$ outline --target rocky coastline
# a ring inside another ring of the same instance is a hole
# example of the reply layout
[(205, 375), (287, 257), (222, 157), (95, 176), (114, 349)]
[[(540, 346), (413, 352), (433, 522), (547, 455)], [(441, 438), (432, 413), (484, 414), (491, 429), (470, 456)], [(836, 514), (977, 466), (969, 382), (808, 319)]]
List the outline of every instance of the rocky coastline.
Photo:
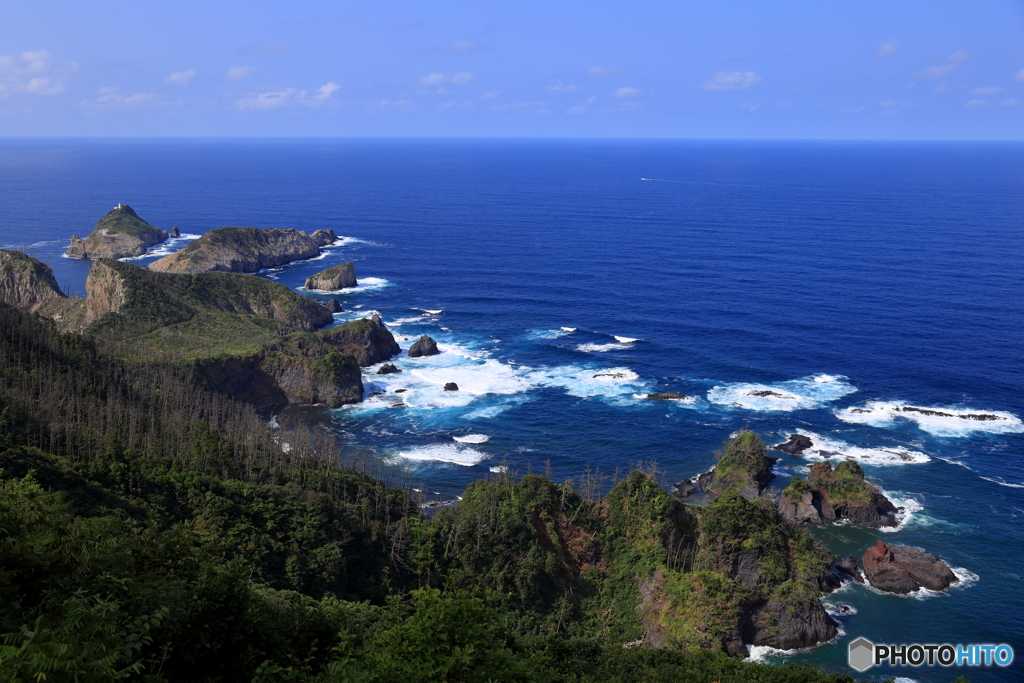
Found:
[(89, 259), (107, 258), (116, 259), (140, 256), (149, 248), (165, 241), (172, 236), (177, 236), (177, 229), (167, 232), (151, 225), (144, 220), (128, 205), (119, 204), (99, 220), (91, 233), (84, 240), (73, 234), (66, 255), (72, 258)]
[(317, 231), (318, 239), (294, 229), (225, 227), (211, 230), (181, 250), (160, 259), (150, 264), (149, 269), (160, 272), (192, 274), (210, 272), (253, 273), (265, 268), (277, 267), (294, 261), (314, 258), (322, 254), (320, 246), (332, 243), (336, 237), (332, 231)]

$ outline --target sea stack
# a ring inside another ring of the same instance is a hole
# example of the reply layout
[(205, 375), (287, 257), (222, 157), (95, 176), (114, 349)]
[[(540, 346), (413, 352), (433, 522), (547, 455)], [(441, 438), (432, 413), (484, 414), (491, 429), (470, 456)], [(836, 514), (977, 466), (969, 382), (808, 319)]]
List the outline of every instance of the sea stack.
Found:
[(905, 594), (924, 588), (936, 591), (945, 589), (959, 581), (947, 564), (935, 556), (920, 549), (909, 546), (897, 545), (888, 545), (879, 539), (875, 546), (867, 549), (862, 558), (862, 564), (865, 576), (872, 587), (882, 591), (900, 594)]
[(74, 234), (65, 255), (74, 258), (106, 258), (117, 259), (139, 256), (145, 253), (148, 248), (168, 240), (169, 233), (151, 225), (144, 220), (127, 204), (119, 204), (99, 220), (93, 230), (84, 240)]
[(418, 357), (438, 355), (440, 352), (435, 341), (427, 335), (423, 335), (420, 339), (415, 342), (410, 348), (407, 355), (412, 358)]
[(305, 290), (336, 291), (346, 288), (356, 287), (357, 285), (354, 263), (350, 261), (318, 272), (306, 279), (304, 286)]

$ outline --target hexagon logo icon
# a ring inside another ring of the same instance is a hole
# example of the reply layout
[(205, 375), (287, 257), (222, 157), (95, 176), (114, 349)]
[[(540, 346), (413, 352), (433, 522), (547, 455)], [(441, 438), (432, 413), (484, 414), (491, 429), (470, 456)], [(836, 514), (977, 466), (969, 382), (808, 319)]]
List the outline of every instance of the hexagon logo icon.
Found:
[(874, 655), (874, 648), (873, 643), (862, 637), (860, 637), (850, 643), (848, 649), (848, 660), (849, 666), (859, 672), (863, 672), (873, 665)]

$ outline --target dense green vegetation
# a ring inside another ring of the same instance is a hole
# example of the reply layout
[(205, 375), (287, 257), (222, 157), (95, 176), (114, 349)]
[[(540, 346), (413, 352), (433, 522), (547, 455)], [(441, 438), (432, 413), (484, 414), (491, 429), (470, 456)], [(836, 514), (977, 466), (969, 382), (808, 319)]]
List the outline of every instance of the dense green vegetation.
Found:
[(865, 475), (861, 466), (853, 460), (846, 460), (837, 464), (834, 471), (830, 462), (826, 461), (817, 463), (811, 467), (807, 481), (796, 476), (783, 492), (783, 497), (794, 502), (799, 501), (804, 492), (816, 489), (826, 492), (828, 501), (834, 505), (871, 501), (872, 493), (865, 481)]
[[(737, 497), (725, 497), (701, 510), (673, 500), (645, 472), (631, 472), (605, 495), (531, 475), (478, 482), (467, 490), (462, 504), (426, 519), (394, 473), (374, 468), (373, 460), (339, 452), (329, 432), (298, 428), (272, 429), (247, 406), (202, 388), (194, 371), (180, 365), (127, 363), (89, 338), (56, 332), (49, 322), (0, 304), (0, 680), (5, 681), (652, 681), (851, 681), (807, 667), (773, 667), (740, 662), (723, 652), (736, 627), (734, 609), (752, 596), (761, 601), (813, 590), (814, 573), (827, 559), (808, 537), (778, 522), (775, 511)], [(759, 559), (751, 575), (731, 569), (742, 552)], [(646, 630), (668, 648), (637, 647)]]
[(750, 431), (743, 431), (724, 446), (714, 470), (715, 474), (712, 488), (715, 495), (722, 497), (738, 494), (770, 470), (771, 462), (768, 457), (765, 445), (755, 433)]

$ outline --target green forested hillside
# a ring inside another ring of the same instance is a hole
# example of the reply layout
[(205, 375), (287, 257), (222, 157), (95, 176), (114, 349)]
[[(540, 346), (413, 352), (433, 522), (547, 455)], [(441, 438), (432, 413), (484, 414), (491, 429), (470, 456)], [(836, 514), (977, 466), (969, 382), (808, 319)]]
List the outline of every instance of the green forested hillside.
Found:
[[(338, 453), (329, 435), (309, 429), (273, 430), (252, 409), (205, 390), (186, 367), (120, 362), (87, 338), (56, 333), (48, 321), (0, 305), (0, 681), (798, 681), (850, 681), (809, 667), (750, 665), (726, 654), (735, 644), (736, 608), (747, 600), (815, 599), (815, 572), (830, 559), (805, 536), (777, 522), (775, 510), (733, 496), (701, 510), (672, 500), (646, 473), (632, 472), (603, 497), (587, 496), (538, 476), (504, 477), (470, 486), (461, 504), (425, 519), (394, 476)], [(736, 552), (757, 557), (754, 576), (730, 575)], [(640, 646), (644, 634), (661, 639), (664, 649)]]

